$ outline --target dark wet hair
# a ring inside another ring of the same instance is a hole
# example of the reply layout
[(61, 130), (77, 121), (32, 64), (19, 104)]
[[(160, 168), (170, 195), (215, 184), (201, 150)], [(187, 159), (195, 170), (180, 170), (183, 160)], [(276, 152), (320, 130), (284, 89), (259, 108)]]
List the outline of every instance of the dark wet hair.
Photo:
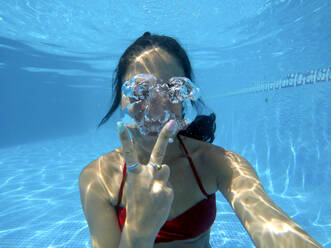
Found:
[[(175, 39), (167, 36), (153, 35), (149, 32), (146, 32), (126, 49), (120, 59), (116, 69), (115, 68), (112, 86), (113, 94), (112, 92), (113, 103), (108, 112), (98, 125), (99, 127), (109, 120), (109, 119), (119, 106), (121, 99), (121, 89), (124, 75), (125, 75), (129, 66), (135, 59), (145, 51), (157, 47), (163, 49), (175, 58), (183, 68), (186, 77), (190, 79), (194, 82), (192, 68), (188, 57), (185, 51)], [(214, 141), (214, 134), (216, 130), (216, 115), (213, 113), (209, 115), (198, 115), (195, 119), (185, 130), (181, 130), (177, 135), (181, 135), (211, 143)], [(191, 103), (196, 110), (198, 114), (203, 107), (206, 106), (202, 100), (198, 99), (198, 100)]]

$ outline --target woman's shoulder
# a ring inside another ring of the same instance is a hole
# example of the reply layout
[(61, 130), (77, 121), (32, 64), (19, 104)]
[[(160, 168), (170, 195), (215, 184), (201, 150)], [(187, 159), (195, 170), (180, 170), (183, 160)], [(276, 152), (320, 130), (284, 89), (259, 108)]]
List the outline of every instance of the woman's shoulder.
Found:
[(227, 161), (229, 154), (232, 154), (232, 151), (226, 149), (220, 146), (214, 144), (199, 140), (188, 137), (185, 137), (185, 139), (184, 143), (187, 149), (193, 153), (194, 152), (199, 159), (200, 162), (204, 164), (208, 164), (212, 165), (212, 167), (216, 166), (217, 167), (224, 164)]
[(189, 137), (180, 135), (185, 145), (189, 145), (187, 146), (194, 150), (199, 150), (205, 154), (207, 155), (210, 154), (220, 155), (221, 156), (226, 154), (226, 152), (232, 152), (220, 146), (210, 143), (196, 139)]
[(94, 160), (87, 165), (82, 169), (82, 172), (100, 172), (101, 169), (104, 172), (109, 172), (115, 170), (120, 170), (121, 164), (123, 160), (122, 157), (120, 148), (118, 148), (114, 150), (105, 154)]
[(91, 162), (83, 168), (80, 174), (80, 178), (83, 176), (91, 182), (96, 182), (100, 183), (110, 192), (106, 193), (110, 196), (110, 199), (113, 204), (116, 197), (114, 193), (118, 191), (118, 187), (122, 179), (122, 172), (124, 164), (121, 153), (120, 148), (114, 150), (103, 155)]
[(201, 159), (201, 163), (204, 164), (208, 164), (209, 166), (210, 172), (212, 172), (216, 174), (222, 173), (225, 168), (227, 164), (229, 159), (229, 155), (233, 153), (233, 152), (222, 147), (211, 143), (200, 141), (199, 146), (199, 151), (200, 149), (199, 155)]
[(213, 165), (217, 171), (220, 168), (225, 167), (228, 162), (229, 158), (233, 152), (223, 147), (213, 144), (209, 143), (205, 143), (203, 147), (203, 151), (204, 157), (203, 155), (205, 162), (209, 160), (209, 164)]

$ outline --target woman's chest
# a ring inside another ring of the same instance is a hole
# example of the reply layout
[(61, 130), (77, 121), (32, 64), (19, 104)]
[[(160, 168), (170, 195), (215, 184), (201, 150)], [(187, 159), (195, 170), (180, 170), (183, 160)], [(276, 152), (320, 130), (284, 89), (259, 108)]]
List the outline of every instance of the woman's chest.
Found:
[[(217, 186), (215, 174), (211, 167), (204, 163), (203, 153), (199, 151), (191, 152), (190, 156), (192, 160), (192, 164), (186, 156), (178, 158), (174, 163), (170, 165), (170, 175), (168, 185), (173, 189), (174, 197), (167, 221), (170, 221), (183, 214), (188, 210), (192, 208), (207, 197), (204, 193), (208, 195), (217, 192)], [(126, 192), (127, 185), (125, 180), (124, 184), (122, 197), (120, 205), (123, 208), (126, 204), (127, 195)], [(120, 192), (120, 183), (117, 184), (118, 188), (117, 192)], [(170, 160), (167, 164), (171, 164)]]

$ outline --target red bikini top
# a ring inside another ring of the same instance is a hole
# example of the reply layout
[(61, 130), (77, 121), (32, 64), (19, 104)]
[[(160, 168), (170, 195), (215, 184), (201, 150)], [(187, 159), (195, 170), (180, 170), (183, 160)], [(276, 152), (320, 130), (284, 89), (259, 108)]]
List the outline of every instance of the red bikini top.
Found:
[[(192, 239), (203, 233), (209, 229), (212, 225), (216, 217), (216, 200), (215, 193), (208, 195), (205, 190), (200, 180), (191, 158), (189, 155), (187, 150), (182, 141), (178, 136), (180, 142), (183, 147), (192, 169), (198, 184), (202, 192), (207, 198), (199, 202), (195, 205), (180, 215), (170, 221), (165, 222), (158, 234), (156, 238), (155, 243), (165, 242), (169, 242), (177, 240), (181, 240)], [(121, 184), (117, 206), (115, 207), (118, 218), (118, 223), (122, 231), (125, 221), (126, 215), (126, 209), (119, 206), (121, 201), (124, 182), (126, 171), (126, 163), (124, 166), (122, 182)]]

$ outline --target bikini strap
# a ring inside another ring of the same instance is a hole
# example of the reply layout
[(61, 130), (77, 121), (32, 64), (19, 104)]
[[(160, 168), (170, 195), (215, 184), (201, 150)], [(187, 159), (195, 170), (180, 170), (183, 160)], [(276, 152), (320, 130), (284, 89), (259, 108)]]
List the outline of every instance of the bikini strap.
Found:
[(126, 169), (126, 163), (124, 163), (123, 173), (122, 180), (120, 188), (118, 201), (116, 206), (120, 207), (119, 206), (120, 202), (121, 202), (123, 190), (124, 182), (127, 167)]
[(200, 188), (203, 194), (208, 197), (208, 195), (203, 186), (201, 182), (197, 172), (194, 165), (193, 161), (188, 152), (183, 142), (179, 136), (179, 135), (177, 136), (180, 142), (184, 149), (186, 155), (189, 161), (189, 162), (194, 174)]

